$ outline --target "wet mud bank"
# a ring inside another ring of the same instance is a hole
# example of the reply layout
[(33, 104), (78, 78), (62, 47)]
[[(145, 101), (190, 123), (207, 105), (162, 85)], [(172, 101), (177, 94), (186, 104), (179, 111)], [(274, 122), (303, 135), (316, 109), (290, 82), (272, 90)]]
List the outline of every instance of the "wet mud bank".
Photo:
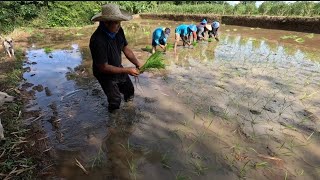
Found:
[(182, 14), (140, 14), (140, 17), (144, 19), (164, 19), (178, 21), (186, 21), (190, 20), (195, 21), (200, 21), (200, 19), (206, 18), (210, 23), (214, 20), (218, 20), (224, 24), (229, 25), (234, 25), (252, 27), (257, 27), (271, 29), (287, 30), (294, 31), (303, 32), (316, 33), (320, 33), (320, 18), (316, 17), (291, 17), (269, 16), (224, 16), (218, 15), (200, 14), (194, 15), (196, 14), (188, 14), (190, 15)]

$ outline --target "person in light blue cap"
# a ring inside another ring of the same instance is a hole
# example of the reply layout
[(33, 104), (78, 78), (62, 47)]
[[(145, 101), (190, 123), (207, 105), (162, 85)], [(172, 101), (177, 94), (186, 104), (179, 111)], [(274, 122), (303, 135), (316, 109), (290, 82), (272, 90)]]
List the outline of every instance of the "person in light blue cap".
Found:
[(220, 26), (220, 23), (218, 21), (214, 21), (211, 25), (212, 27), (212, 31), (209, 32), (209, 38), (213, 37), (211, 36), (213, 35), (216, 40), (219, 41), (218, 36), (218, 30)]
[(184, 47), (186, 43), (189, 46), (191, 46), (191, 43), (187, 40), (189, 40), (192, 32), (193, 36), (193, 41), (195, 41), (196, 37), (196, 33), (197, 29), (196, 25), (191, 24), (191, 25), (182, 24), (177, 27), (176, 26), (175, 33), (175, 40), (174, 51), (176, 54), (176, 50), (177, 44), (181, 38), (183, 42), (183, 45)]
[(156, 46), (159, 45), (164, 51), (165, 53), (166, 49), (166, 46), (168, 37), (170, 34), (170, 29), (168, 28), (158, 27), (158, 29), (157, 27), (153, 33), (152, 40), (152, 54), (155, 53), (156, 49)]

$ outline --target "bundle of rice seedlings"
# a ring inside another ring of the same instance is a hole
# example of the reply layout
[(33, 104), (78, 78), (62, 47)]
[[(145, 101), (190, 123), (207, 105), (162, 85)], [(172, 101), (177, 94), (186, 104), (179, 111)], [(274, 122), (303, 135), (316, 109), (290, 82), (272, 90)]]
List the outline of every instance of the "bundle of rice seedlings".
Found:
[(148, 51), (151, 51), (152, 49), (153, 48), (149, 45), (148, 45), (144, 48)]
[(192, 44), (195, 48), (196, 47), (198, 43), (196, 42), (192, 42)]
[(167, 50), (173, 49), (174, 48), (174, 44), (172, 44), (168, 43), (166, 47)]
[(140, 69), (140, 74), (149, 69), (155, 68), (156, 69), (164, 69), (165, 67), (164, 60), (162, 52), (158, 51), (159, 52), (156, 52), (149, 57), (146, 62)]
[(208, 42), (212, 42), (212, 38), (208, 38)]

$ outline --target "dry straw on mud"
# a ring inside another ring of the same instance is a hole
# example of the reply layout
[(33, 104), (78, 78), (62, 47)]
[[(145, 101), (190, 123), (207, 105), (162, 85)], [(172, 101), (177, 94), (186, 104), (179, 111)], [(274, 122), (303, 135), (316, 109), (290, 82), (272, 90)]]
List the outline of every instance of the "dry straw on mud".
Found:
[(147, 60), (145, 64), (140, 68), (140, 73), (142, 73), (147, 70), (155, 68), (153, 69), (164, 69), (165, 67), (164, 60), (162, 52), (156, 52), (150, 56)]

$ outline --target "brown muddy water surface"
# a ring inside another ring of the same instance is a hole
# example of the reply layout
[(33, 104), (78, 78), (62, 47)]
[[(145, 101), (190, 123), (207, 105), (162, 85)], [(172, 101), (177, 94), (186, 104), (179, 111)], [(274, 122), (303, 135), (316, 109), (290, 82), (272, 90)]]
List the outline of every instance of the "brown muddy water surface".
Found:
[[(167, 66), (165, 70), (142, 73), (139, 77), (140, 83), (135, 83), (135, 98), (132, 104), (123, 103), (120, 114), (110, 115), (107, 110), (106, 97), (91, 72), (91, 56), (88, 47), (90, 37), (96, 28), (96, 25), (73, 29), (52, 29), (40, 30), (29, 39), (30, 45), (27, 51), (24, 78), (21, 88), (27, 90), (31, 96), (30, 102), (26, 107), (26, 111), (40, 115), (24, 120), (33, 127), (44, 130), (47, 149), (45, 153), (49, 153), (53, 160), (53, 166), (56, 170), (55, 176), (49, 179), (173, 179), (303, 179), (320, 179), (320, 109), (320, 64), (318, 44), (320, 35), (303, 33), (221, 25), (219, 42), (201, 42), (194, 48), (184, 47), (179, 43), (177, 56), (169, 49), (165, 55)], [(174, 43), (174, 29), (180, 22), (144, 20), (139, 19), (122, 23), (130, 46), (138, 57), (143, 63), (151, 54), (145, 50), (146, 45), (151, 46), (152, 31), (159, 26), (168, 26), (173, 30), (168, 43)], [(303, 36), (304, 42), (299, 43), (291, 39), (280, 39), (289, 35)], [(132, 66), (124, 56), (123, 61), (125, 66)], [(80, 162), (86, 172), (76, 165), (76, 161)], [(53, 48), (52, 52), (45, 52), (44, 47)]]

